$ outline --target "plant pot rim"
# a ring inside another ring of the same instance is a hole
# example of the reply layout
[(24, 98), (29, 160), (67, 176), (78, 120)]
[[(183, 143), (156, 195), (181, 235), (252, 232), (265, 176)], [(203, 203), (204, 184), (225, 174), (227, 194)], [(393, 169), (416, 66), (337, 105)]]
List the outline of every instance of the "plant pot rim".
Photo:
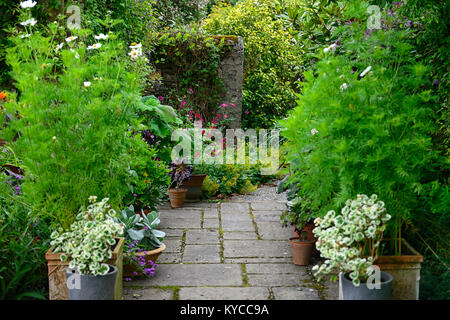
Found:
[(176, 193), (183, 193), (188, 191), (187, 189), (183, 188), (172, 188), (168, 189), (169, 192)]
[[(379, 256), (374, 262), (374, 264), (378, 264), (379, 263), (383, 264), (392, 263), (419, 263), (423, 262), (423, 256), (417, 251), (403, 238), (402, 239), (402, 244), (413, 254), (408, 254), (396, 256), (394, 255)], [(385, 239), (382, 241), (388, 241), (393, 239)], [(394, 239), (397, 240), (399, 239)]]
[(298, 237), (293, 237), (289, 238), (289, 240), (291, 243), (301, 243), (308, 244), (312, 244), (316, 241), (310, 240), (302, 240)]
[[(153, 250), (140, 252), (133, 253), (133, 255), (137, 256), (141, 256), (157, 254), (162, 252), (166, 249), (166, 245), (163, 243), (162, 243), (161, 247), (158, 248)], [(131, 254), (127, 253), (125, 254), (128, 256)]]
[(68, 267), (66, 268), (66, 272), (69, 272), (69, 270), (76, 271), (71, 273), (76, 274), (77, 274), (83, 277), (88, 278), (94, 278), (107, 276), (116, 273), (118, 273), (118, 268), (115, 266), (109, 263), (107, 263), (109, 267), (110, 268), (108, 273), (104, 275), (98, 275), (98, 276), (90, 274), (87, 275), (79, 273), (77, 269), (73, 269)]

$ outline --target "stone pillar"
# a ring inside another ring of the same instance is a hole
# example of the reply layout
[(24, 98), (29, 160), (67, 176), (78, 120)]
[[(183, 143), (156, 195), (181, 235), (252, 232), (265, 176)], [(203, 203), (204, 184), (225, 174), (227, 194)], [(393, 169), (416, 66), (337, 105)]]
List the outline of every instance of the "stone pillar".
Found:
[(231, 119), (234, 119), (230, 125), (231, 128), (241, 128), (242, 110), (242, 93), (244, 64), (244, 42), (242, 37), (223, 36), (225, 37), (224, 46), (230, 46), (229, 53), (224, 57), (219, 66), (219, 77), (222, 79), (225, 91), (222, 101), (223, 104), (228, 104), (232, 103), (236, 106), (232, 107), (220, 108), (221, 112)]

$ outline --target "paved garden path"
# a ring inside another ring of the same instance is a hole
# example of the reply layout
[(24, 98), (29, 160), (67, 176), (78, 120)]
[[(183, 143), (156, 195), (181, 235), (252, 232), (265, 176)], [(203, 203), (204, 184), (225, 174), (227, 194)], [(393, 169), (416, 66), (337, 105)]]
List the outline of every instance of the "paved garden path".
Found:
[(221, 300), (259, 300), (276, 299), (303, 300), (336, 299), (337, 291), (335, 285), (320, 286), (312, 281), (311, 267), (296, 266), (292, 263), (288, 238), (292, 236), (292, 228), (282, 228), (279, 217), (286, 208), (286, 196), (277, 194), (275, 186), (264, 186), (252, 195), (235, 197), (228, 201), (219, 204), (206, 202), (187, 204), (181, 209), (171, 209), (168, 205), (160, 208), (161, 220), (160, 229), (166, 232), (167, 236), (164, 241), (167, 247), (158, 260), (154, 278), (136, 279), (130, 282), (124, 282), (124, 299), (165, 300), (190, 300), (194, 299)]

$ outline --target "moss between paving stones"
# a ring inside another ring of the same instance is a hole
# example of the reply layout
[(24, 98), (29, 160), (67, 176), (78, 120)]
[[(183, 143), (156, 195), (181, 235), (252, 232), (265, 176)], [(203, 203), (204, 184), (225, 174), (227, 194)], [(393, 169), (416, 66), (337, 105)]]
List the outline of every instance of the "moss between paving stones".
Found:
[(220, 259), (221, 263), (224, 263), (224, 239), (222, 227), (221, 214), (221, 205), (219, 205), (218, 208), (219, 229), (219, 236), (220, 252), (219, 250)]
[(243, 286), (244, 287), (249, 287), (248, 278), (247, 273), (246, 266), (243, 262), (241, 265), (242, 274)]
[(259, 233), (258, 227), (254, 216), (253, 214), (253, 210), (251, 206), (250, 204), (249, 213), (252, 220), (253, 225), (255, 230), (255, 232), (257, 236), (258, 240), (262, 240), (262, 238), (260, 234)]

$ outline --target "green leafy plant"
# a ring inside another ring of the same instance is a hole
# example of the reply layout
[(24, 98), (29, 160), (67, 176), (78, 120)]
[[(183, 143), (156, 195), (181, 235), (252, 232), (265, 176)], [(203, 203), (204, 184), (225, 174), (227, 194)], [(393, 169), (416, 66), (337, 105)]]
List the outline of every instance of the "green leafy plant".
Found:
[(317, 238), (316, 247), (320, 252), (322, 257), (326, 259), (324, 263), (313, 267), (314, 275), (320, 279), (324, 275), (329, 274), (333, 274), (332, 279), (337, 280), (336, 274), (340, 272), (349, 273), (350, 278), (355, 286), (359, 286), (361, 282), (363, 283), (376, 271), (371, 267), (378, 256), (378, 251), (386, 226), (386, 222), (390, 220), (391, 216), (387, 213), (383, 201), (377, 201), (377, 196), (373, 194), (370, 198), (365, 195), (358, 195), (356, 200), (347, 200), (345, 206), (338, 215), (335, 211), (329, 211), (323, 219), (318, 218), (314, 221), (316, 226), (313, 232)]
[(122, 211), (118, 218), (115, 219), (117, 223), (122, 223), (124, 226), (124, 232), (126, 235), (126, 243), (128, 246), (133, 243), (137, 243), (139, 247), (143, 248), (147, 251), (156, 249), (161, 247), (164, 238), (166, 234), (162, 231), (156, 229), (160, 222), (159, 214), (155, 211), (145, 214), (142, 210), (142, 214), (136, 214), (133, 206), (131, 206), (122, 210)]
[(339, 44), (334, 44), (333, 49), (327, 47), (321, 52), (322, 58), (314, 70), (305, 74), (306, 80), (301, 83), (303, 92), (298, 99), (298, 105), (282, 123), (285, 129), (282, 133), (288, 140), (289, 158), (293, 173), (289, 182), (299, 186), (297, 197), (304, 206), (299, 207), (299, 214), (311, 211), (313, 217), (322, 217), (333, 207), (340, 206), (356, 192), (375, 193), (383, 198), (393, 217), (388, 226), (389, 236), (398, 240), (392, 249), (398, 254), (402, 253), (401, 246), (402, 229), (411, 224), (412, 213), (418, 206), (423, 183), (436, 178), (436, 153), (432, 149), (430, 133), (435, 131), (433, 107), (434, 98), (430, 89), (431, 81), (427, 76), (429, 67), (415, 60), (414, 49), (407, 41), (408, 31), (390, 27), (376, 31), (366, 32), (365, 25), (367, 3), (361, 2), (348, 11), (348, 19), (353, 18), (353, 23), (334, 29), (341, 37)]
[(108, 203), (109, 199), (106, 198), (96, 203), (97, 197), (92, 195), (89, 199), (90, 205), (85, 209), (81, 209), (80, 213), (77, 215), (76, 220), (71, 226), (69, 232), (55, 231), (51, 234), (51, 244), (56, 247), (52, 250), (56, 253), (61, 253), (61, 262), (69, 261), (69, 268), (76, 269), (80, 274), (97, 276), (107, 274), (109, 270), (109, 266), (105, 263), (112, 257), (113, 246), (117, 243), (115, 238), (123, 234), (123, 225), (114, 221), (116, 213)]

